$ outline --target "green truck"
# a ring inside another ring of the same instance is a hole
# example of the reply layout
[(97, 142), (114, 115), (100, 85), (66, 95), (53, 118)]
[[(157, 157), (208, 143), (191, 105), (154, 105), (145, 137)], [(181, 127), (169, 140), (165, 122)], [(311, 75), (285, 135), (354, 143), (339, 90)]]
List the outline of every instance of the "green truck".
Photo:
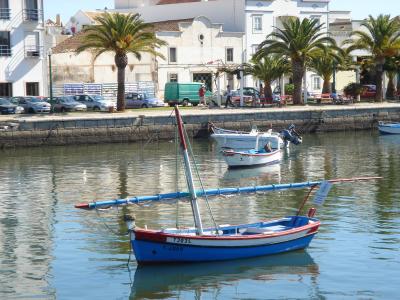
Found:
[[(170, 82), (165, 84), (164, 98), (164, 102), (169, 104), (169, 106), (173, 106), (176, 104), (181, 104), (187, 106), (190, 102), (194, 107), (198, 105), (200, 101), (199, 90), (203, 83), (196, 82), (190, 83), (184, 83)], [(212, 95), (210, 91), (206, 91), (205, 97), (206, 98)]]

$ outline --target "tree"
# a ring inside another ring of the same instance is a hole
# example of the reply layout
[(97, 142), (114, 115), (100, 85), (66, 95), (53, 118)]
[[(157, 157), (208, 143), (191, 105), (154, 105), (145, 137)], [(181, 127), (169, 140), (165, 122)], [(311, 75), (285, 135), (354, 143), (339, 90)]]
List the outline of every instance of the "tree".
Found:
[(384, 70), (386, 71), (388, 78), (388, 82), (386, 92), (386, 98), (389, 99), (394, 99), (396, 96), (396, 86), (395, 81), (396, 73), (397, 75), (400, 71), (400, 57), (391, 57), (386, 59), (384, 66)]
[(258, 79), (264, 82), (264, 94), (267, 99), (272, 99), (273, 97), (271, 83), (275, 80), (281, 77), (284, 73), (288, 73), (290, 70), (290, 65), (286, 58), (280, 57), (276, 55), (268, 55), (261, 57), (252, 59), (251, 64), (244, 64), (244, 73), (249, 74)]
[(118, 71), (117, 74), (118, 89), (117, 94), (117, 110), (121, 111), (125, 110), (125, 69), (128, 63), (128, 53), (132, 53), (139, 61), (141, 58), (141, 53), (149, 53), (158, 56), (163, 57), (156, 49), (167, 43), (157, 38), (152, 30), (152, 25), (144, 23), (139, 14), (122, 14), (118, 13), (112, 14), (106, 12), (95, 18), (96, 22), (100, 25), (92, 25), (87, 27), (83, 30), (82, 43), (76, 50), (77, 54), (89, 49), (95, 53), (95, 59), (105, 52), (111, 52), (115, 53), (114, 60)]
[(256, 57), (260, 57), (265, 56), (271, 53), (275, 53), (283, 57), (290, 59), (292, 68), (294, 89), (294, 93), (293, 98), (294, 104), (302, 104), (303, 102), (301, 95), (302, 87), (302, 81), (306, 68), (306, 64), (309, 60), (314, 55), (317, 50), (327, 51), (328, 46), (336, 47), (336, 43), (332, 38), (328, 37), (326, 31), (323, 31), (323, 24), (318, 24), (318, 19), (310, 20), (306, 18), (301, 21), (297, 18), (290, 18), (282, 22), (284, 29), (276, 28), (276, 30), (267, 36), (265, 41), (260, 44), (261, 49), (256, 53)]
[(374, 63), (376, 75), (376, 93), (375, 100), (381, 102), (383, 99), (383, 86), (382, 81), (384, 73), (383, 67), (387, 58), (397, 55), (400, 50), (400, 21), (396, 18), (390, 18), (390, 15), (380, 15), (375, 19), (370, 15), (368, 19), (364, 20), (360, 25), (366, 30), (356, 30), (351, 33), (351, 38), (344, 41), (343, 45), (349, 45), (346, 52), (350, 53), (355, 50), (364, 50), (369, 52)]
[(323, 78), (323, 84), (322, 93), (324, 94), (331, 93), (331, 79), (333, 74), (337, 69), (341, 69), (345, 67), (346, 60), (342, 51), (332, 50), (334, 49), (329, 48), (327, 52), (322, 51), (316, 51), (314, 55), (310, 59), (310, 68), (317, 74)]

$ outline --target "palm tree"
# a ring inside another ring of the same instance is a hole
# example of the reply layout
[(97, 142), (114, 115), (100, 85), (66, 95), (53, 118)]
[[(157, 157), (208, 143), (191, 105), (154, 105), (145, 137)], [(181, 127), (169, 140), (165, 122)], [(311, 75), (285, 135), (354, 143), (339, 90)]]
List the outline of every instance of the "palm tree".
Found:
[(329, 48), (327, 52), (322, 51), (316, 51), (315, 55), (310, 58), (310, 69), (323, 78), (323, 84), (322, 93), (324, 94), (331, 93), (331, 79), (333, 74), (337, 69), (341, 69), (345, 68), (346, 60), (342, 51), (337, 51)]
[(390, 99), (394, 99), (396, 95), (396, 87), (395, 80), (396, 74), (398, 74), (400, 70), (400, 57), (391, 57), (386, 59), (384, 66), (384, 70), (386, 71), (388, 78), (388, 82), (386, 92), (386, 98)]
[(287, 59), (283, 57), (279, 57), (276, 55), (268, 55), (258, 58), (253, 58), (250, 64), (244, 64), (244, 70), (245, 74), (249, 74), (258, 79), (264, 82), (264, 94), (267, 99), (272, 99), (273, 96), (272, 93), (271, 83), (275, 80), (279, 78), (284, 74), (290, 72), (290, 65)]
[(284, 29), (276, 28), (276, 30), (267, 36), (265, 41), (260, 44), (261, 49), (256, 53), (256, 57), (264, 56), (270, 53), (275, 53), (283, 57), (290, 59), (292, 67), (294, 89), (293, 98), (294, 104), (301, 104), (303, 103), (301, 95), (302, 79), (306, 69), (306, 62), (314, 55), (315, 51), (320, 50), (327, 51), (327, 46), (330, 45), (335, 47), (336, 43), (332, 38), (328, 37), (326, 32), (322, 30), (323, 28), (323, 24), (318, 25), (318, 19), (313, 20), (305, 19), (301, 21), (297, 18), (290, 18), (282, 22)]
[(115, 53), (114, 60), (118, 70), (117, 80), (118, 84), (117, 101), (117, 110), (121, 111), (125, 110), (125, 69), (128, 63), (128, 53), (132, 53), (139, 61), (141, 58), (141, 53), (149, 53), (158, 56), (163, 57), (156, 49), (167, 43), (157, 38), (152, 30), (152, 25), (144, 23), (139, 14), (122, 14), (118, 13), (112, 14), (108, 13), (104, 13), (94, 19), (99, 25), (88, 26), (83, 30), (82, 43), (76, 50), (77, 54), (89, 49), (94, 52), (94, 60), (102, 54), (106, 52), (111, 52)]
[(376, 75), (376, 92), (375, 101), (382, 101), (383, 97), (383, 88), (382, 81), (384, 72), (383, 68), (386, 58), (394, 56), (398, 54), (400, 50), (400, 21), (396, 18), (390, 18), (390, 15), (380, 15), (375, 19), (370, 15), (368, 19), (364, 20), (360, 25), (367, 31), (361, 30), (356, 30), (351, 33), (351, 38), (344, 41), (343, 44), (350, 46), (345, 50), (349, 53), (355, 50), (365, 50), (369, 52), (374, 63)]

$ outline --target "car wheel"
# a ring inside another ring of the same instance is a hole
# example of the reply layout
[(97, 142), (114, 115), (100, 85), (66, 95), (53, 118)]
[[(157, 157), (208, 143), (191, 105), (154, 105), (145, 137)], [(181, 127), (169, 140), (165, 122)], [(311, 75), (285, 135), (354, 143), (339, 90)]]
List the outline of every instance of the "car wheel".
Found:
[(32, 113), (31, 114), (35, 113), (34, 109), (33, 108), (29, 108), (28, 113)]
[(188, 106), (189, 105), (189, 101), (190, 100), (187, 99), (183, 100), (182, 105), (184, 106)]
[(197, 105), (198, 107), (198, 103), (193, 103), (192, 105), (196, 107)]
[(100, 107), (94, 107), (93, 110), (96, 111), (100, 111)]
[(148, 105), (144, 104), (143, 105), (142, 103), (141, 108), (148, 108)]

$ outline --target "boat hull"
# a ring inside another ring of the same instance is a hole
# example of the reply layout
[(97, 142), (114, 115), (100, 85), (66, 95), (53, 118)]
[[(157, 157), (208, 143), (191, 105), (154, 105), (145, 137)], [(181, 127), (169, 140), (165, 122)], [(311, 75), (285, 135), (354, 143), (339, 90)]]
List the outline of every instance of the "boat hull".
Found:
[(213, 228), (204, 230), (204, 235), (198, 236), (193, 229), (182, 230), (174, 229), (163, 231), (158, 231), (143, 229), (132, 229), (131, 234), (131, 241), (138, 264), (173, 263), (181, 263), (231, 260), (276, 254), (306, 248), (318, 230), (320, 223), (316, 218), (300, 217), (289, 217), (273, 221), (233, 226), (220, 226), (218, 236)]
[(249, 247), (207, 247), (191, 246), (176, 244), (169, 244), (157, 242), (141, 241), (136, 240), (132, 241), (132, 246), (134, 250), (136, 259), (139, 264), (175, 263), (186, 263), (203, 262), (218, 261), (233, 260), (270, 255), (307, 248), (316, 233), (314, 233), (297, 239), (275, 244)]
[(261, 153), (257, 151), (248, 151), (238, 152), (226, 150), (227, 151), (223, 151), (223, 156), (229, 168), (251, 167), (255, 166), (268, 165), (279, 163), (281, 159), (281, 151), (277, 150), (269, 153)]
[(378, 126), (378, 128), (381, 134), (400, 134), (400, 123), (380, 123)]

